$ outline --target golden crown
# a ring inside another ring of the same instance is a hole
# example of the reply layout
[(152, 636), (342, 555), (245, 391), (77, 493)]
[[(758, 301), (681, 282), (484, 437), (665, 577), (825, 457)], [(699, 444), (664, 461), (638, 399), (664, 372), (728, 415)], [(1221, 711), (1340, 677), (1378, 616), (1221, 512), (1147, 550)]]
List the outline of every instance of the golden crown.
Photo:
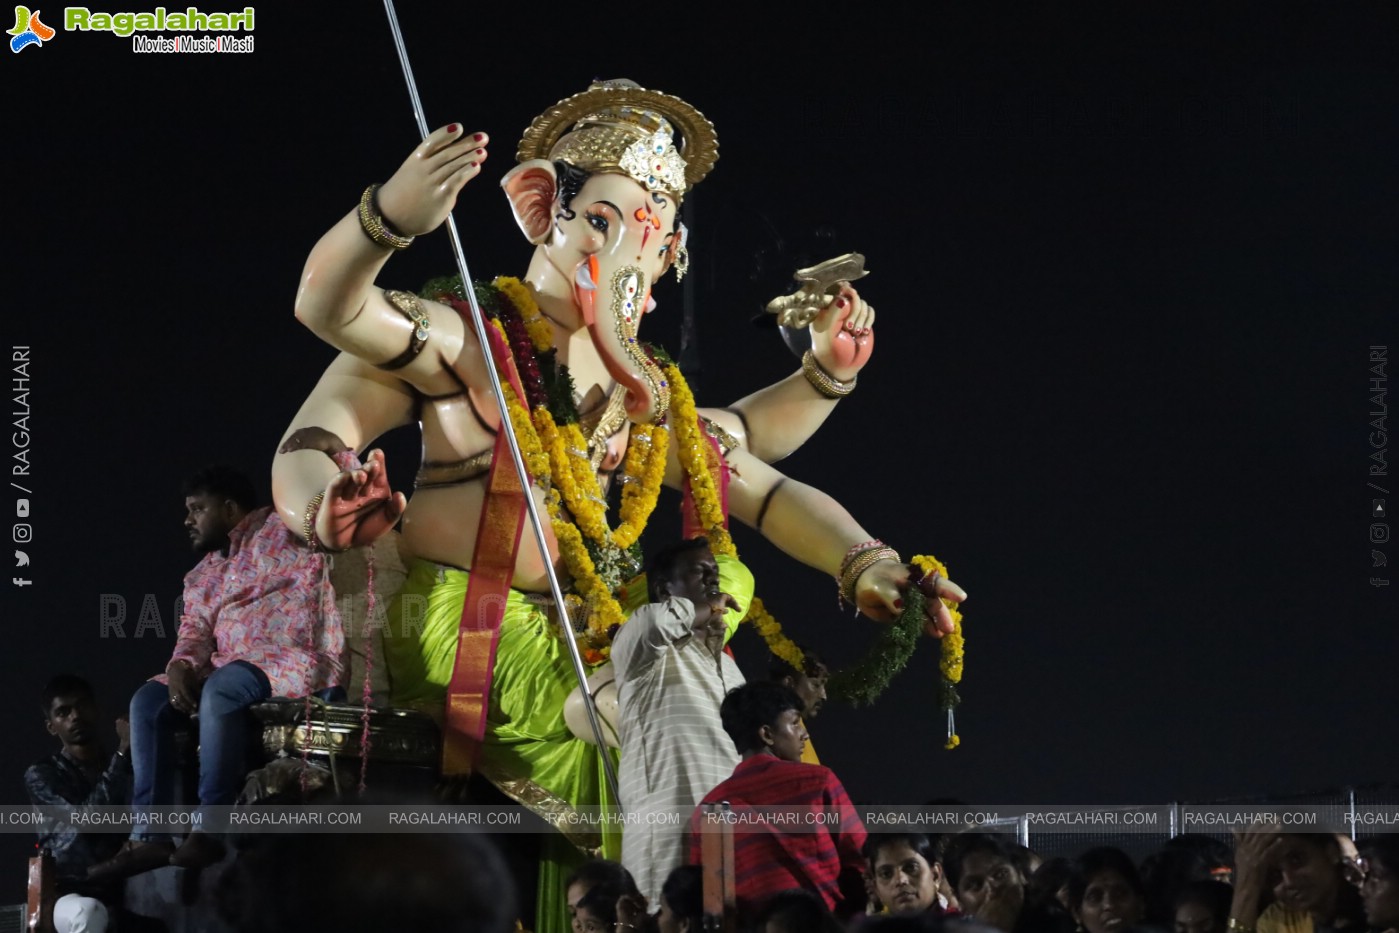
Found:
[[(595, 83), (586, 91), (563, 100), (536, 118), (523, 136), (516, 155), (519, 162), (542, 158), (564, 162), (587, 171), (626, 174), (653, 191), (664, 191), (680, 198), (709, 173), (718, 157), (717, 137), (711, 123), (696, 109), (678, 97), (643, 88), (624, 78)], [(674, 143), (678, 128), (681, 146)]]

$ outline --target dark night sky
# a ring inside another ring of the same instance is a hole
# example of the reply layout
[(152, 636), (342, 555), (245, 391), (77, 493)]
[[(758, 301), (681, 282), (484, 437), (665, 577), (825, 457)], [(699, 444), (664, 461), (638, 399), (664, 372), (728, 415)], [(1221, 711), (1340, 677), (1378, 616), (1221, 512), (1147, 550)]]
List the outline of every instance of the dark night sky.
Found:
[[(961, 750), (941, 752), (931, 642), (881, 703), (868, 711), (829, 707), (812, 728), (818, 748), (859, 800), (894, 804), (951, 796), (979, 803), (1139, 803), (1315, 788), (1399, 777), (1391, 687), (1396, 645), (1396, 592), (1372, 587), (1370, 528), (1368, 347), (1395, 343), (1399, 12), (1374, 4), (1212, 10), (1159, 4), (1131, 11), (1064, 4), (1016, 15), (977, 4), (841, 17), (806, 28), (678, 8), (690, 21), (576, 40), (562, 16), (529, 21), (504, 4), (488, 17), (400, 10), (431, 125), (457, 120), (494, 133), (493, 157), (456, 209), (475, 275), (522, 274), (530, 255), (496, 186), (529, 119), (595, 77), (626, 76), (687, 98), (717, 124), (723, 157), (693, 199), (701, 403), (725, 404), (794, 369), (777, 335), (747, 322), (804, 261), (859, 249), (874, 272), (861, 288), (880, 313), (876, 356), (858, 391), (783, 469), (828, 491), (902, 553), (935, 552), (970, 593)], [(0, 800), (22, 800), (21, 770), (48, 747), (35, 702), (48, 675), (70, 668), (96, 681), (112, 716), (173, 647), (173, 604), (189, 565), (179, 481), (204, 461), (236, 461), (266, 484), (274, 443), (333, 352), (295, 322), (291, 309), (302, 261), (317, 236), (395, 168), (417, 139), (381, 9), (370, 2), (318, 17), (309, 3), (259, 9), (252, 55), (135, 55), (129, 39), (69, 32), (5, 61), (12, 109), (8, 133), (9, 344), (31, 345), (32, 588), (6, 588)], [(840, 663), (862, 652), (874, 629), (835, 612), (835, 585), (745, 531), (737, 538), (769, 604), (791, 631)], [(152, 593), (167, 637), (100, 639), (102, 594), (124, 597), (131, 619)], [(380, 283), (409, 289), (452, 265), (442, 233), (392, 261)], [(648, 335), (674, 347), (681, 294), (664, 283)], [(397, 486), (411, 480), (416, 441), (409, 432), (388, 442)], [(735, 644), (750, 672), (764, 653), (746, 633)]]

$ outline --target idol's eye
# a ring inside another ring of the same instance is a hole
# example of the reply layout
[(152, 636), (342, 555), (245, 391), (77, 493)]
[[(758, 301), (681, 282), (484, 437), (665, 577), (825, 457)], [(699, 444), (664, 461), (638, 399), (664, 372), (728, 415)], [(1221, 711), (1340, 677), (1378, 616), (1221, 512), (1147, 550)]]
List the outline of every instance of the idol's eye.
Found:
[(585, 216), (588, 224), (600, 233), (606, 233), (609, 228), (609, 223), (606, 217), (602, 214), (598, 212), (588, 211)]

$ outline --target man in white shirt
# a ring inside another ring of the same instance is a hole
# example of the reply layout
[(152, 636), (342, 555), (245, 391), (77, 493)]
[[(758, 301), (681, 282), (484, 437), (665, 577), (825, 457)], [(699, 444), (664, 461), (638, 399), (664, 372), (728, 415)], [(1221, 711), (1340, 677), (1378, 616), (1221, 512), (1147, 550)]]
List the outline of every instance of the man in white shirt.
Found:
[(653, 907), (659, 903), (660, 889), (671, 870), (685, 864), (685, 819), (672, 826), (648, 822), (648, 814), (690, 813), (704, 795), (731, 774), (739, 757), (721, 722), (718, 710), (725, 695), (745, 681), (734, 660), (723, 650), (726, 609), (738, 607), (733, 597), (719, 591), (719, 568), (705, 538), (695, 538), (671, 546), (656, 555), (647, 573), (650, 603), (635, 611), (614, 637), (611, 656), (617, 677), (621, 750), (620, 789), (628, 820), (623, 833), (622, 863), (633, 875), (639, 889)]

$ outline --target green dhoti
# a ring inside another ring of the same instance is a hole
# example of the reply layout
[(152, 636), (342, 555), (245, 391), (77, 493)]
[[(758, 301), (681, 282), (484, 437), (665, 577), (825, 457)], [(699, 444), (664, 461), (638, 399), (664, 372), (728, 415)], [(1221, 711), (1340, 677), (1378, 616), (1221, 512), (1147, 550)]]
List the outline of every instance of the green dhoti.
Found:
[[(595, 819), (569, 825), (568, 818), (577, 808), (614, 807), (599, 748), (574, 736), (565, 723), (563, 711), (566, 698), (579, 684), (563, 637), (545, 609), (528, 601), (524, 594), (511, 589), (503, 612), (491, 684), (485, 739), (477, 760), (477, 771), (509, 796), (561, 829), (544, 841), (539, 883), (536, 933), (570, 933), (562, 879), (589, 854), (615, 859), (620, 857), (620, 833), (610, 826), (600, 829)], [(453, 668), (469, 572), (418, 559), (410, 565), (406, 581), (390, 608), (386, 648), (394, 705), (416, 707), (440, 717)]]

